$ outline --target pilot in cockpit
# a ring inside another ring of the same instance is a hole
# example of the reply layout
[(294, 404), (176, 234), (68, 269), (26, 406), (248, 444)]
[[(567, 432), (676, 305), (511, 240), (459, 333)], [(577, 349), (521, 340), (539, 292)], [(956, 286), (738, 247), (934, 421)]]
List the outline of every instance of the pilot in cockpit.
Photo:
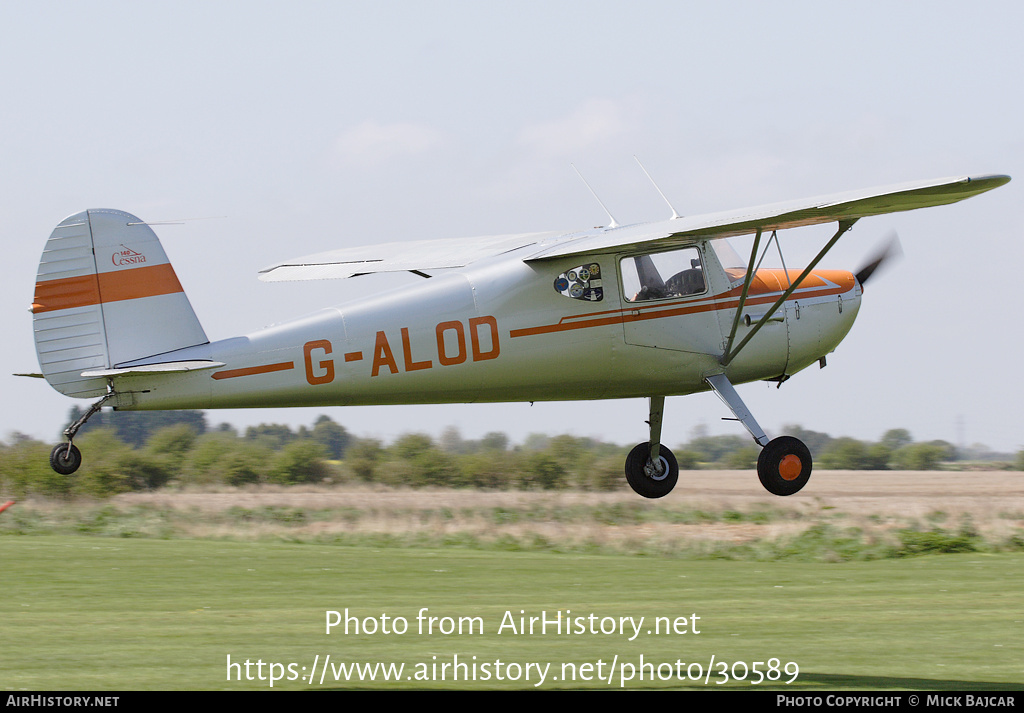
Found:
[[(660, 272), (651, 255), (642, 255), (633, 258), (637, 276), (640, 286), (630, 301), (640, 301), (688, 296), (701, 293), (707, 289), (699, 257), (689, 259), (690, 267), (677, 272), (666, 280), (662, 280)], [(658, 255), (663, 267), (672, 267), (668, 263), (675, 262), (678, 268), (678, 261), (664, 260), (665, 255), (679, 255), (670, 253)], [(687, 250), (687, 254), (693, 254), (694, 250)]]

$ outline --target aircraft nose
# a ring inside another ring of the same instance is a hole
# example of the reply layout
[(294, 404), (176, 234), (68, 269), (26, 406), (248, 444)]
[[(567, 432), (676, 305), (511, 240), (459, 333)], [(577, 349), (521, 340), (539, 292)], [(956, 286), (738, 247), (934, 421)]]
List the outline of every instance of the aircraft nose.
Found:
[(894, 230), (883, 241), (875, 250), (873, 254), (859, 270), (854, 275), (863, 290), (866, 283), (878, 269), (893, 259), (897, 259), (903, 255), (898, 235)]

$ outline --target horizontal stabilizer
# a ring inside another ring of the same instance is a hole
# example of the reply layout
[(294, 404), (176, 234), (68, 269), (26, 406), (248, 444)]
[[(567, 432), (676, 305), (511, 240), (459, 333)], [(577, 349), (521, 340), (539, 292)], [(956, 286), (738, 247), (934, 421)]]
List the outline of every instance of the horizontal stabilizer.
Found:
[(152, 364), (131, 367), (96, 370), (82, 372), (81, 376), (88, 378), (99, 377), (109, 377), (131, 375), (149, 375), (157, 373), (185, 372), (217, 368), (225, 366), (224, 362), (201, 360), (194, 361), (183, 361)]

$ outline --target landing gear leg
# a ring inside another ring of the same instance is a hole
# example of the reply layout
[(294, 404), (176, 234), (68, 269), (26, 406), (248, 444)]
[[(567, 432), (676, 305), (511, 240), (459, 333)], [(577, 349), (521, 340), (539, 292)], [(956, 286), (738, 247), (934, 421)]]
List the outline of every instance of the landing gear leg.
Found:
[(670, 450), (660, 444), (664, 404), (665, 397), (650, 397), (650, 442), (638, 444), (627, 456), (625, 470), (627, 481), (634, 491), (646, 498), (660, 498), (670, 493), (678, 481), (678, 467), (676, 459)]
[(758, 459), (757, 470), (759, 479), (764, 487), (773, 494), (781, 496), (791, 495), (801, 490), (808, 481), (812, 471), (812, 459), (808, 448), (800, 440), (790, 436), (784, 436), (770, 440), (753, 417), (725, 375), (717, 374), (706, 378), (707, 382), (745, 427), (762, 450)]
[(749, 432), (757, 444), (763, 447), (768, 445), (769, 439), (747, 408), (724, 373), (705, 377), (706, 382), (710, 385), (718, 396), (729, 408)]
[(82, 458), (80, 451), (73, 443), (73, 438), (81, 427), (96, 413), (100, 410), (106, 401), (115, 396), (115, 392), (111, 391), (108, 394), (92, 405), (86, 413), (64, 431), (64, 436), (68, 439), (67, 443), (57, 444), (50, 453), (50, 466), (56, 472), (63, 475), (69, 475), (77, 471), (81, 464)]

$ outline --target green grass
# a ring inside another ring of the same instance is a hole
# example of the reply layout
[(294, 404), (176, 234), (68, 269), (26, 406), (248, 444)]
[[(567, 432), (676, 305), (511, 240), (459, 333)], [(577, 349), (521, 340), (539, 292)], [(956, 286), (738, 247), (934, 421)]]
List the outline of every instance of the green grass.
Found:
[[(459, 548), (502, 551), (651, 556), (718, 560), (831, 562), (902, 558), (926, 554), (1024, 552), (1024, 532), (1017, 516), (986, 513), (979, 527), (964, 513), (956, 518), (932, 511), (922, 519), (902, 516), (848, 515), (827, 506), (807, 513), (774, 509), (757, 503), (748, 509), (710, 508), (699, 510), (631, 502), (558, 505), (516, 504), (439, 507), (301, 507), (282, 505), (247, 507), (232, 505), (210, 510), (173, 506), (170, 494), (164, 502), (28, 501), (4, 513), (0, 521), (0, 536), (89, 535), (124, 538), (251, 540), (359, 547)], [(700, 532), (675, 526), (700, 526), (719, 524), (743, 530), (701, 528)], [(450, 491), (454, 500), (462, 493)]]
[[(564, 663), (626, 663), (694, 663), (780, 660), (798, 664), (800, 673), (788, 690), (1020, 690), (1024, 685), (1024, 555), (972, 553), (832, 564), (795, 562), (693, 561), (656, 557), (429, 549), (350, 547), (311, 544), (94, 537), (28, 535), (0, 537), (0, 612), (4, 644), (0, 651), (0, 687), (7, 690), (267, 689), (269, 681), (227, 681), (227, 660), (258, 662), (296, 663), (295, 673), (307, 676), (316, 656), (336, 662), (405, 663), (407, 676), (417, 663), (450, 663), (457, 654), (462, 662), (552, 663), (544, 688), (618, 688), (620, 683), (554, 681)], [(568, 610), (575, 616), (645, 617), (644, 633), (654, 617), (699, 617), (699, 634), (640, 635), (632, 642), (617, 634), (541, 635), (496, 634), (504, 613), (536, 615)], [(361, 617), (406, 617), (411, 628), (405, 635), (325, 633), (325, 611), (347, 609)], [(323, 685), (279, 680), (274, 688), (531, 688), (536, 680), (459, 682), (335, 683), (328, 674)], [(485, 634), (416, 634), (416, 614), (424, 606), (436, 617), (482, 617)], [(633, 681), (626, 688), (705, 688), (703, 681)]]

